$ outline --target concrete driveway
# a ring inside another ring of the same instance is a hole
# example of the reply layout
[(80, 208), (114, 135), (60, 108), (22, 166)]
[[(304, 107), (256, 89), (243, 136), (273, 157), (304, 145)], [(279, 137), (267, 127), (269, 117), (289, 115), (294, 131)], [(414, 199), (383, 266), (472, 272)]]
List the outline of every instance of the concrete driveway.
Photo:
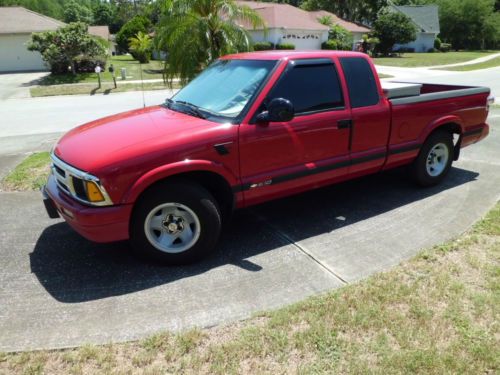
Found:
[(46, 216), (38, 193), (1, 193), (2, 214), (0, 219), (0, 351), (52, 348), (135, 339), (163, 330), (180, 330), (195, 326), (209, 326), (248, 317), (256, 311), (275, 308), (354, 282), (371, 274), (386, 269), (416, 254), (421, 248), (431, 246), (458, 235), (488, 211), (500, 197), (500, 110), (491, 117), (492, 131), (488, 139), (465, 150), (446, 181), (440, 186), (428, 189), (417, 188), (407, 180), (403, 169), (377, 175), (270, 203), (238, 213), (213, 256), (199, 264), (187, 267), (169, 268), (141, 262), (132, 256), (126, 243), (99, 245), (88, 242), (73, 232), (64, 222), (49, 220)]
[(35, 72), (33, 73), (14, 73), (0, 74), (0, 100), (4, 100), (14, 98), (30, 98), (29, 87), (35, 85), (38, 80), (45, 76), (49, 74), (48, 72)]

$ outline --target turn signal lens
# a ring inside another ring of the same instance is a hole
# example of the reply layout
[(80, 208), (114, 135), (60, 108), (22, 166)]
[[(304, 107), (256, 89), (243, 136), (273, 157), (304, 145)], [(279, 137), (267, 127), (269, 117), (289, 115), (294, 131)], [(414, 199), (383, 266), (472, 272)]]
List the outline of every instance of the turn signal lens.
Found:
[(91, 202), (100, 202), (105, 200), (105, 199), (102, 193), (99, 188), (94, 182), (90, 181), (86, 181), (86, 188), (88, 200)]

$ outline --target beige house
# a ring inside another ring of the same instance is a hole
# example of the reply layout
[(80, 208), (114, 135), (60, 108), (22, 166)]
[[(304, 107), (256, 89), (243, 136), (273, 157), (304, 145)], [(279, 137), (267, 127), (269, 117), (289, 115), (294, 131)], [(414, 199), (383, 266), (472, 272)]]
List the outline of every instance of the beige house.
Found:
[(321, 44), (328, 39), (328, 32), (329, 28), (310, 18), (308, 12), (288, 4), (270, 3), (250, 1), (236, 1), (240, 5), (245, 5), (256, 11), (264, 21), (267, 28), (267, 34), (261, 29), (253, 30), (250, 25), (243, 25), (251, 35), (254, 42), (261, 42), (266, 41), (275, 44), (292, 43), (296, 49), (321, 49)]
[(353, 36), (353, 49), (355, 43), (361, 39), (362, 35), (371, 31), (368, 27), (344, 20), (331, 13), (324, 11), (319, 11), (309, 12), (291, 5), (282, 3), (272, 3), (253, 1), (236, 1), (240, 5), (245, 5), (256, 11), (264, 21), (267, 28), (267, 34), (262, 30), (253, 30), (250, 25), (243, 24), (250, 34), (254, 42), (259, 42), (266, 41), (275, 44), (292, 43), (297, 49), (314, 50), (321, 49), (321, 44), (328, 39), (328, 35), (329, 27), (322, 24), (317, 20), (323, 16), (330, 16), (334, 24), (338, 24), (348, 30)]
[(31, 71), (42, 71), (47, 70), (40, 53), (28, 51), (26, 44), (33, 32), (39, 32), (51, 30), (55, 30), (65, 24), (63, 22), (44, 16), (21, 7), (0, 7), (0, 72)]
[[(48, 70), (39, 52), (28, 51), (26, 45), (32, 33), (54, 30), (66, 25), (64, 22), (45, 16), (21, 7), (0, 7), (0, 73), (5, 72), (28, 71), (44, 71)], [(111, 42), (109, 52), (111, 55), (115, 45), (112, 41), (108, 26), (89, 26), (88, 30), (89, 34), (100, 37)]]

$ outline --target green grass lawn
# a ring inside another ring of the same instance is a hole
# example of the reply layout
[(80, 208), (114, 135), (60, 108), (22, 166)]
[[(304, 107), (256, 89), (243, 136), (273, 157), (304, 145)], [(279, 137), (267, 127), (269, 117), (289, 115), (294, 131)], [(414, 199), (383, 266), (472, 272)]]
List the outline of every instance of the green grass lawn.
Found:
[(500, 57), (498, 57), (487, 61), (475, 64), (465, 65), (453, 67), (435, 69), (437, 70), (458, 71), (471, 71), (475, 70), (491, 68), (500, 66)]
[(455, 240), (422, 252), (416, 257), (386, 272), (374, 275), (365, 280), (275, 311), (260, 314), (246, 321), (202, 330), (196, 329), (180, 333), (161, 333), (137, 342), (99, 346), (87, 345), (79, 348), (62, 350), (46, 350), (22, 353), (0, 354), (0, 374), (87, 374), (130, 373), (257, 374), (261, 373), (282, 374), (292, 373), (311, 374), (494, 374), (500, 371), (500, 203), (495, 208), (469, 231)]
[(37, 190), (41, 188), (46, 183), (49, 172), (50, 156), (49, 152), (40, 152), (38, 153), (33, 153), (25, 159), (8, 174), (0, 183), (0, 189), (6, 191)]
[[(107, 82), (102, 84), (101, 88), (98, 88), (96, 83), (73, 85), (36, 86), (31, 88), (30, 91), (32, 97), (63, 95), (94, 95), (101, 94), (106, 95), (112, 93), (118, 92), (148, 90), (160, 90), (170, 88), (162, 82), (144, 82), (143, 85), (140, 83), (119, 83), (116, 89), (112, 83)], [(172, 88), (178, 88), (178, 85), (174, 84)]]
[(400, 67), (422, 67), (431, 66), (452, 64), (464, 62), (472, 60), (489, 55), (490, 54), (495, 53), (495, 51), (488, 51), (472, 52), (466, 51), (468, 52), (451, 52), (443, 53), (439, 52), (431, 53), (405, 53), (400, 56), (402, 57), (389, 57), (375, 58), (373, 59), (375, 64), (380, 65)]
[[(141, 80), (140, 69), (142, 66), (143, 75), (143, 79), (161, 79), (163, 64), (161, 61), (151, 61), (147, 64), (140, 65), (138, 61), (134, 60), (131, 56), (127, 55), (121, 56), (113, 56), (108, 59), (107, 64), (106, 71), (101, 73), (102, 81), (112, 82), (112, 76), (107, 69), (111, 63), (113, 64), (115, 71), (115, 75), (118, 81), (121, 81), (120, 70), (122, 68), (126, 68), (127, 72), (127, 80)], [(51, 85), (77, 83), (97, 83), (97, 75), (94, 73), (79, 73), (76, 75), (69, 74), (57, 75), (52, 74), (42, 79), (39, 83), (41, 85)]]

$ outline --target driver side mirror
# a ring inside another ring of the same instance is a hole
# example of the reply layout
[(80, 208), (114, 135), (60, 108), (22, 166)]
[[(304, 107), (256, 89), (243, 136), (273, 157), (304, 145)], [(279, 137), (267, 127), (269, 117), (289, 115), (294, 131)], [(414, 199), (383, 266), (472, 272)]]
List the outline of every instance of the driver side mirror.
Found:
[(271, 100), (268, 106), (268, 110), (261, 113), (257, 115), (256, 119), (257, 123), (263, 124), (271, 122), (286, 122), (291, 121), (294, 117), (294, 109), (293, 105), (289, 100), (282, 98), (275, 98)]

